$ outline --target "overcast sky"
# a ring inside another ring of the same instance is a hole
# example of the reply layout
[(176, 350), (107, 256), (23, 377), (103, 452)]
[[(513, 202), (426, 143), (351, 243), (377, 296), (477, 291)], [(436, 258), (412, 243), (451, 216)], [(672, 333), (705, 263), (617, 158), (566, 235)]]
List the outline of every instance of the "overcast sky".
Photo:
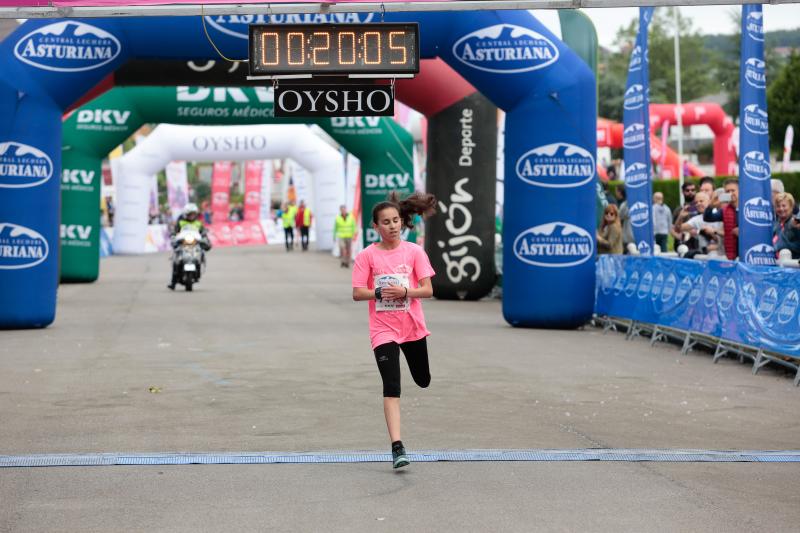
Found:
[[(741, 5), (722, 5), (718, 6), (680, 7), (681, 14), (692, 19), (694, 27), (704, 34), (733, 33), (735, 29), (729, 13), (735, 11), (741, 12)], [(638, 17), (638, 8), (594, 8), (584, 10), (592, 19), (596, 27), (600, 44), (606, 47), (611, 47), (618, 29), (626, 25), (632, 20)], [(780, 5), (763, 5), (765, 31), (772, 31), (786, 29), (792, 29), (800, 27), (800, 4), (784, 4)]]

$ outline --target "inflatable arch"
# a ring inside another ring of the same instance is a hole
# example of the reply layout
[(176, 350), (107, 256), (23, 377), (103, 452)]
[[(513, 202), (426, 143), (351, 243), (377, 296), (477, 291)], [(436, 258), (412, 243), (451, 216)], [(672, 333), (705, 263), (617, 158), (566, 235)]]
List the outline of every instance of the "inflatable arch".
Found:
[[(131, 135), (144, 123), (158, 123), (207, 125), (315, 123), (361, 160), (362, 176), (393, 177), (393, 183), (403, 183), (407, 192), (413, 191), (413, 162), (409, 156), (413, 142), (411, 136), (390, 118), (292, 120), (273, 118), (272, 88), (253, 87), (210, 88), (206, 87), (118, 87), (110, 90), (69, 114), (63, 123), (61, 277), (65, 281), (89, 282), (97, 279), (99, 271), (99, 220), (96, 207), (100, 202), (99, 180), (102, 159), (115, 147)], [(375, 196), (386, 191), (384, 186)]]
[[(420, 53), (423, 58), (440, 57), (497, 106), (506, 111), (504, 257), (504, 318), (514, 326), (571, 328), (584, 324), (592, 315), (594, 298), (596, 105), (595, 79), (589, 67), (527, 11), (480, 12), (397, 13), (385, 18), (392, 21), (417, 21), (420, 25)], [(62, 112), (128, 58), (149, 57), (208, 59), (216, 55), (203, 33), (200, 19), (187, 17), (26, 21), (0, 45), (0, 187), (4, 188), (0, 209), (0, 327), (42, 327), (53, 321), (58, 277), (57, 256), (59, 182), (51, 178), (61, 170), (60, 132)], [(229, 21), (210, 30), (215, 43), (228, 57), (245, 57), (247, 52), (247, 23)], [(455, 254), (454, 267), (468, 272), (469, 260)]]
[(328, 250), (333, 248), (333, 225), (339, 207), (344, 201), (344, 164), (342, 154), (303, 125), (198, 126), (187, 126), (160, 124), (144, 141), (120, 158), (117, 191), (116, 224), (113, 239), (114, 251), (121, 253), (143, 253), (148, 220), (149, 178), (162, 169), (172, 160), (204, 161), (291, 158), (310, 172), (313, 182), (314, 209), (319, 247)]

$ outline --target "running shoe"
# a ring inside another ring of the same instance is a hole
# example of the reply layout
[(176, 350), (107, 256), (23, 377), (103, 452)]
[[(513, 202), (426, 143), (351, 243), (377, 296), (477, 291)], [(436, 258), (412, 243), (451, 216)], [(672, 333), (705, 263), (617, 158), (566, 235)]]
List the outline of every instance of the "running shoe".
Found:
[(410, 461), (406, 455), (405, 449), (402, 445), (397, 447), (393, 448), (392, 452), (393, 460), (393, 469), (404, 467), (410, 464)]

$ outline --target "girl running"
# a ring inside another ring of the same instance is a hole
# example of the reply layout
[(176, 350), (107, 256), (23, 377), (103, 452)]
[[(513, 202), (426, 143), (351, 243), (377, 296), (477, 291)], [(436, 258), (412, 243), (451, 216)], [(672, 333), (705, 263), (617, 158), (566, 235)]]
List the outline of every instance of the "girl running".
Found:
[(371, 344), (383, 383), (384, 413), (392, 448), (393, 468), (399, 468), (409, 464), (400, 434), (400, 349), (404, 353), (411, 374), (416, 384), (424, 388), (428, 386), (431, 378), (429, 368), (426, 338), (430, 333), (426, 327), (420, 299), (432, 297), (431, 277), (435, 275), (425, 251), (418, 245), (401, 239), (401, 232), (404, 227), (412, 229), (414, 215), (429, 215), (435, 211), (436, 199), (433, 195), (416, 193), (401, 201), (396, 193), (392, 193), (387, 201), (379, 203), (372, 210), (373, 227), (379, 232), (381, 241), (366, 248), (356, 257), (352, 277), (353, 299), (357, 301), (369, 300), (369, 325)]

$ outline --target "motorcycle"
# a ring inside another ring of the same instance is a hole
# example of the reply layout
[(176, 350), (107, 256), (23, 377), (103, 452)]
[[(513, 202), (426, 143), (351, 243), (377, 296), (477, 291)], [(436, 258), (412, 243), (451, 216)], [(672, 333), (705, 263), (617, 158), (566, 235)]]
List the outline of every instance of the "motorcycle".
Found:
[(173, 237), (172, 242), (173, 247), (172, 264), (174, 281), (185, 286), (185, 291), (192, 291), (193, 285), (199, 281), (202, 273), (205, 269), (205, 250), (210, 249), (210, 245), (207, 240), (200, 232), (193, 228), (185, 228)]

